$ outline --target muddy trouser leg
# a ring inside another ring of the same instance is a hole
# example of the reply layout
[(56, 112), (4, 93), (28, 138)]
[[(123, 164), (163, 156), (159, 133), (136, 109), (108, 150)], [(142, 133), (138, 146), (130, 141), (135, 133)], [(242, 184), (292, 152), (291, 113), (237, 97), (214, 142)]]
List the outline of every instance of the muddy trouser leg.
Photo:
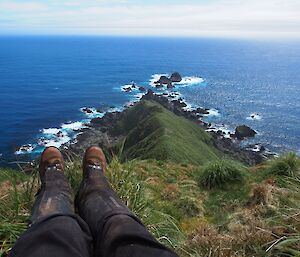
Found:
[(158, 242), (147, 230), (138, 218), (124, 205), (111, 188), (106, 178), (99, 167), (95, 166), (89, 166), (85, 176), (82, 181), (78, 195), (77, 194), (76, 204), (80, 215), (88, 225), (91, 231), (94, 241), (94, 256), (101, 257), (144, 257), (148, 256), (175, 257), (177, 255)]
[(37, 196), (33, 209), (31, 220), (31, 225), (27, 231), (20, 237), (10, 252), (9, 256), (14, 257), (89, 257), (92, 253), (92, 238), (87, 224), (79, 217), (75, 215), (72, 200), (70, 187), (64, 175), (58, 171), (50, 169), (46, 171), (45, 180)]

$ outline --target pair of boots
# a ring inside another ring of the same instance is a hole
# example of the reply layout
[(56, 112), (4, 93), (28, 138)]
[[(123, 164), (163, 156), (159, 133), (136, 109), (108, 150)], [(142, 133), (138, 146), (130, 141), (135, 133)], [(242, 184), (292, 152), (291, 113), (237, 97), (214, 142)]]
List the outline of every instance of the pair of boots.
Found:
[(91, 147), (86, 151), (83, 161), (83, 176), (79, 191), (76, 197), (75, 204), (78, 215), (76, 214), (70, 186), (64, 174), (64, 163), (62, 155), (56, 147), (49, 147), (42, 153), (39, 170), (42, 184), (33, 207), (30, 227), (18, 240), (10, 253), (10, 257), (89, 257), (93, 256), (102, 257), (146, 257), (151, 256), (176, 257), (177, 255), (157, 241), (147, 230), (140, 220), (122, 202), (111, 188), (105, 176), (106, 166), (106, 159), (101, 149), (97, 147)]
[[(83, 160), (83, 177), (79, 191), (76, 196), (75, 205), (80, 217), (87, 222), (92, 233), (96, 233), (103, 224), (98, 224), (106, 221), (100, 219), (108, 214), (112, 215), (116, 212), (132, 215), (128, 208), (120, 200), (115, 194), (111, 188), (105, 176), (106, 168), (106, 159), (102, 150), (98, 147), (93, 146), (86, 150)], [(70, 186), (64, 174), (64, 161), (61, 153), (56, 147), (50, 147), (45, 149), (41, 157), (39, 171), (41, 183), (41, 187), (37, 195), (36, 201), (33, 208), (31, 220), (31, 224), (35, 224), (50, 216), (57, 215), (74, 215), (75, 210)]]

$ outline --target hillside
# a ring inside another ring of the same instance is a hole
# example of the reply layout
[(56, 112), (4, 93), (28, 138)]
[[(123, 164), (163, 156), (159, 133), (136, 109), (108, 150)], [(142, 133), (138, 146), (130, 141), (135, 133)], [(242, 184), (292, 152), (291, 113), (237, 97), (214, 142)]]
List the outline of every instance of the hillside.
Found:
[[(192, 122), (171, 112), (156, 102), (143, 100), (120, 114), (113, 114), (105, 119), (112, 117), (109, 123), (105, 123), (101, 120), (96, 120), (93, 125), (82, 138), (88, 143), (101, 144), (101, 136), (109, 132), (111, 137), (119, 139), (105, 151), (114, 151), (109, 161), (107, 176), (112, 186), (125, 203), (140, 217), (148, 228), (159, 241), (175, 250), (180, 256), (215, 257), (234, 256), (238, 257), (245, 256), (300, 256), (300, 224), (298, 220), (300, 205), (300, 158), (291, 152), (276, 159), (267, 161), (258, 165), (249, 167), (231, 159), (214, 147), (212, 136)], [(35, 194), (39, 186), (37, 167), (29, 174), (22, 171), (0, 168), (0, 256), (6, 256), (18, 236), (26, 229)], [(68, 153), (66, 172), (74, 193), (78, 190), (81, 178), (81, 163), (80, 155)], [(81, 144), (82, 149), (86, 145)]]
[(144, 159), (169, 160), (181, 163), (203, 164), (216, 159), (222, 154), (213, 147), (211, 136), (193, 122), (178, 116), (164, 108), (156, 102), (143, 100), (128, 111), (117, 124), (115, 129), (127, 135), (123, 142), (122, 154), (125, 159), (133, 159), (137, 158)]

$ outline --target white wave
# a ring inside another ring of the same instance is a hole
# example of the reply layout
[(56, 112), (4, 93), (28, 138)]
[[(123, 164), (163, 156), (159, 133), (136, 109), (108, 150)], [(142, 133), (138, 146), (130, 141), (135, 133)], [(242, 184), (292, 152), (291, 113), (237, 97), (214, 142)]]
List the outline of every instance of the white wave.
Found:
[(144, 93), (138, 93), (134, 96), (135, 98), (135, 100), (139, 100), (143, 97)]
[(184, 107), (183, 106), (183, 110), (187, 111), (191, 111), (195, 109), (192, 105), (186, 102), (183, 102), (188, 106)]
[(255, 144), (253, 145), (248, 145), (246, 146), (246, 150), (249, 150), (255, 152), (263, 152), (267, 154), (275, 154), (272, 152), (264, 146), (260, 144)]
[(57, 128), (47, 128), (49, 129), (44, 129), (42, 130), (43, 134), (47, 134), (54, 135), (58, 134), (61, 130)]
[(252, 113), (245, 119), (250, 120), (261, 120), (262, 118), (263, 117), (256, 113)]
[(84, 128), (84, 124), (81, 122), (78, 121), (76, 122), (63, 124), (62, 127), (62, 129), (71, 130), (76, 131), (81, 129)]
[(134, 101), (129, 101), (125, 103), (124, 106), (126, 108), (130, 107), (134, 105)]
[(218, 110), (216, 109), (209, 109), (208, 112), (208, 114), (203, 115), (205, 116), (220, 116), (220, 114)]
[(53, 139), (49, 139), (43, 140), (42, 146), (47, 147), (53, 146), (58, 148), (64, 144), (68, 143), (71, 139), (69, 136), (64, 136), (62, 137), (57, 137)]
[(245, 149), (250, 150), (254, 152), (260, 152), (261, 150), (261, 146), (259, 145), (255, 145), (250, 148), (247, 148)]
[[(98, 110), (92, 107), (83, 107), (81, 108), (80, 109), (81, 113), (82, 112), (91, 119), (94, 118), (103, 117), (104, 115), (104, 113), (102, 112), (96, 111)], [(84, 123), (86, 122), (81, 122)]]
[(116, 107), (108, 108), (110, 109), (106, 112), (122, 112), (124, 109), (123, 105), (122, 107)]
[(19, 148), (20, 149), (16, 151), (15, 154), (19, 155), (22, 154), (27, 154), (33, 152), (34, 148), (34, 146), (30, 144), (27, 144), (22, 146)]
[(174, 83), (176, 85), (186, 85), (186, 86), (199, 84), (203, 82), (204, 82), (203, 78), (194, 76), (187, 76), (189, 77), (184, 77), (183, 76), (182, 81)]

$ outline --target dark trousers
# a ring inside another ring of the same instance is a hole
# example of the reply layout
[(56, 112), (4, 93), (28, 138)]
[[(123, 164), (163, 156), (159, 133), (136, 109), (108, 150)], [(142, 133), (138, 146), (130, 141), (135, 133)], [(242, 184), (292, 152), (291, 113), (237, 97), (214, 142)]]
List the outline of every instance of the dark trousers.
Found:
[(33, 213), (34, 218), (33, 223), (30, 227), (19, 239), (9, 254), (13, 257), (90, 257), (94, 256), (101, 257), (124, 257), (131, 256), (136, 257), (151, 256), (176, 257), (177, 255), (159, 243), (147, 230), (138, 218), (123, 204), (110, 187), (104, 175), (95, 168), (90, 167), (88, 174), (82, 181), (81, 186), (76, 201), (76, 205), (79, 215), (76, 215), (70, 205), (70, 189), (66, 180), (61, 172), (53, 171), (46, 173), (46, 181), (44, 187), (37, 198)]

